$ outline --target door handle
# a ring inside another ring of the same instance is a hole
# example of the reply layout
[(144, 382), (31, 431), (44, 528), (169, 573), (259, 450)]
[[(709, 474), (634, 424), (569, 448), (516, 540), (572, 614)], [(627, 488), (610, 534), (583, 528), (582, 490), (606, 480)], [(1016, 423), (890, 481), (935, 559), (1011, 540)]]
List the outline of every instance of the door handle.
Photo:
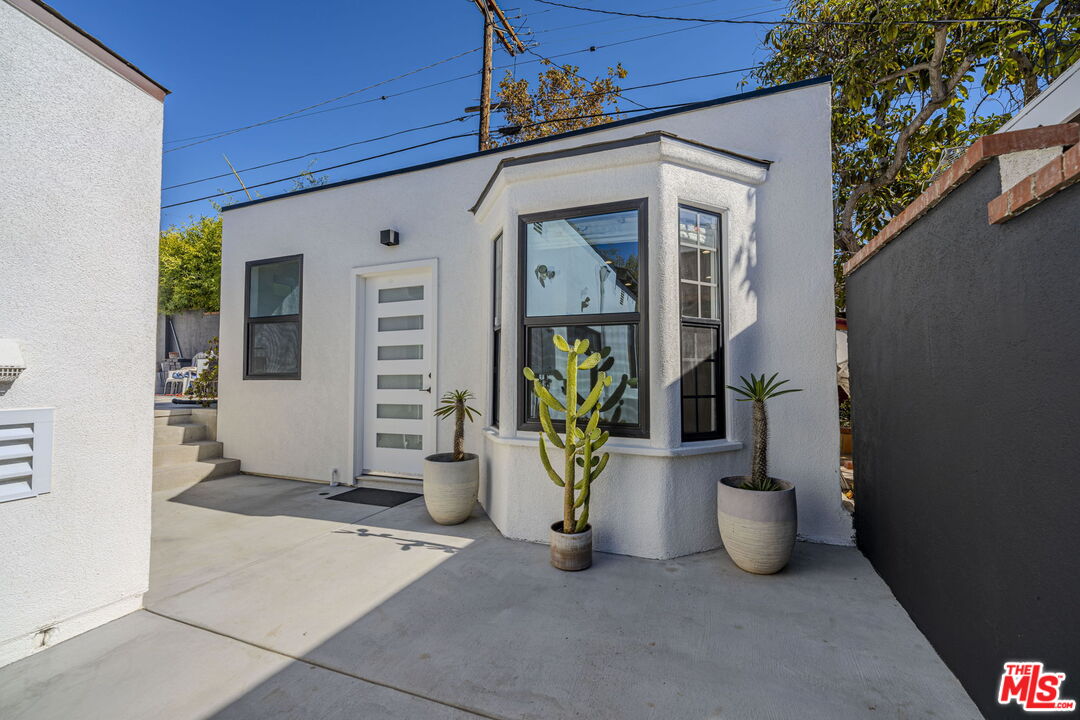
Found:
[(431, 387), (426, 387), (428, 388), (421, 388), (420, 391), (429, 393), (430, 395), (431, 391)]

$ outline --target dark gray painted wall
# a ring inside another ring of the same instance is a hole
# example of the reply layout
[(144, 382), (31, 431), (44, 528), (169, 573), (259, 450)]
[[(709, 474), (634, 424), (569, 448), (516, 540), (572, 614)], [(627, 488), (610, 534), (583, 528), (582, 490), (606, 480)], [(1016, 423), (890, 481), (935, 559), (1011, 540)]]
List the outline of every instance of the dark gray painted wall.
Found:
[(988, 225), (986, 203), (1001, 191), (996, 160), (975, 175), (847, 279), (849, 350), (852, 376), (857, 543), (987, 717), (1022, 717), (1021, 710), (996, 705), (996, 690), (1004, 661), (1041, 659), (1050, 670), (1067, 672), (1062, 695), (1080, 701), (1080, 185), (1075, 185), (1000, 227)]

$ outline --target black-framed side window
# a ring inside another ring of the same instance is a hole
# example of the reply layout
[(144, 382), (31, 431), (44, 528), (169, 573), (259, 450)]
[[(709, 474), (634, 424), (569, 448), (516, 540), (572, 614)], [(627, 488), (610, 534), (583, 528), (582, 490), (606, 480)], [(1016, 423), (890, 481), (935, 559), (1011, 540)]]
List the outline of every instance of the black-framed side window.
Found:
[[(590, 352), (601, 352), (604, 358), (597, 368), (579, 374), (578, 394), (592, 386), (601, 370), (612, 376), (612, 384), (600, 395), (601, 425), (617, 436), (648, 437), (647, 257), (648, 253), (647, 199), (626, 201), (519, 217), (519, 263), (518, 274), (520, 319), (519, 366), (530, 366), (554, 397), (565, 400), (565, 355), (560, 362), (551, 340), (555, 334), (563, 335), (571, 343), (578, 339), (589, 339)], [(525, 430), (539, 430), (539, 405), (530, 383), (520, 379), (519, 428)], [(557, 425), (560, 417), (551, 414)]]
[(301, 379), (301, 367), (303, 255), (295, 255), (247, 262), (246, 266), (245, 297), (245, 334), (244, 379)]
[(689, 441), (723, 438), (725, 434), (724, 411), (722, 298), (721, 219), (719, 215), (680, 205), (678, 222), (680, 281), (681, 349), (681, 398), (682, 440)]
[(502, 282), (503, 260), (503, 237), (501, 233), (495, 238), (493, 245), (492, 276), (492, 389), (491, 394), (490, 421), (491, 427), (498, 427), (499, 419), (499, 407), (500, 397), (499, 393), (502, 317)]

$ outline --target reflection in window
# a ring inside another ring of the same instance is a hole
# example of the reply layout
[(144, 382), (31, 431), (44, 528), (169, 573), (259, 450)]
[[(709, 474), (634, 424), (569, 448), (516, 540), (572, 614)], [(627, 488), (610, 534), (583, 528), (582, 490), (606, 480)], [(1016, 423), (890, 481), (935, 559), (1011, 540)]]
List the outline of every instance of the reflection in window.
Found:
[[(579, 388), (592, 386), (600, 369), (612, 376), (612, 385), (606, 389), (600, 403), (602, 425), (617, 435), (647, 436), (647, 391), (641, 319), (645, 296), (647, 244), (644, 200), (558, 213), (552, 213), (521, 219), (520, 248), (525, 311), (522, 318), (524, 338), (520, 366), (529, 365), (555, 397), (565, 400), (565, 355), (557, 352), (551, 340), (556, 333), (571, 341), (589, 339), (590, 351), (602, 352), (603, 360), (598, 368), (580, 374)], [(521, 429), (539, 428), (538, 405), (530, 383), (525, 381), (521, 414)]]
[(302, 255), (249, 262), (247, 266), (246, 291), (244, 378), (249, 379), (300, 379), (301, 338)]
[[(545, 387), (563, 404), (566, 397), (565, 354), (557, 352), (552, 341), (555, 334), (562, 335), (571, 343), (579, 339), (589, 340), (589, 352), (600, 352), (603, 359), (596, 368), (578, 373), (579, 401), (585, 401), (580, 389), (592, 388), (601, 370), (612, 376), (612, 384), (603, 391), (599, 404), (602, 422), (610, 426), (638, 426), (640, 419), (639, 411), (637, 325), (602, 325), (594, 326), (530, 327), (526, 338), (527, 346), (526, 364), (532, 368)], [(534, 392), (528, 394), (527, 422), (539, 422), (539, 404)], [(561, 419), (561, 413), (552, 412), (552, 419)]]
[(418, 450), (422, 450), (422, 436), (417, 434), (383, 433), (376, 433), (376, 446), (380, 448), (395, 449)]
[(300, 292), (300, 259), (290, 259), (251, 265), (249, 273), (249, 317), (265, 317), (299, 314)]
[(639, 282), (638, 213), (635, 209), (625, 211), (529, 223), (526, 232), (526, 260), (527, 314), (531, 317), (619, 313), (636, 312)]

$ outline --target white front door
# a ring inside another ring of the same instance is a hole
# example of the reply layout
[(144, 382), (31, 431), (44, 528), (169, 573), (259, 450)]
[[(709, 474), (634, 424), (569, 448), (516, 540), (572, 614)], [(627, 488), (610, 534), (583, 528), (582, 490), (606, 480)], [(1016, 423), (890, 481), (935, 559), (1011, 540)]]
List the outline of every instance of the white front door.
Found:
[(421, 477), (423, 457), (435, 451), (434, 423), (432, 413), (434, 409), (432, 321), (433, 301), (431, 275), (425, 272), (368, 277), (365, 286), (363, 421), (361, 427), (363, 455), (362, 460), (363, 474)]

